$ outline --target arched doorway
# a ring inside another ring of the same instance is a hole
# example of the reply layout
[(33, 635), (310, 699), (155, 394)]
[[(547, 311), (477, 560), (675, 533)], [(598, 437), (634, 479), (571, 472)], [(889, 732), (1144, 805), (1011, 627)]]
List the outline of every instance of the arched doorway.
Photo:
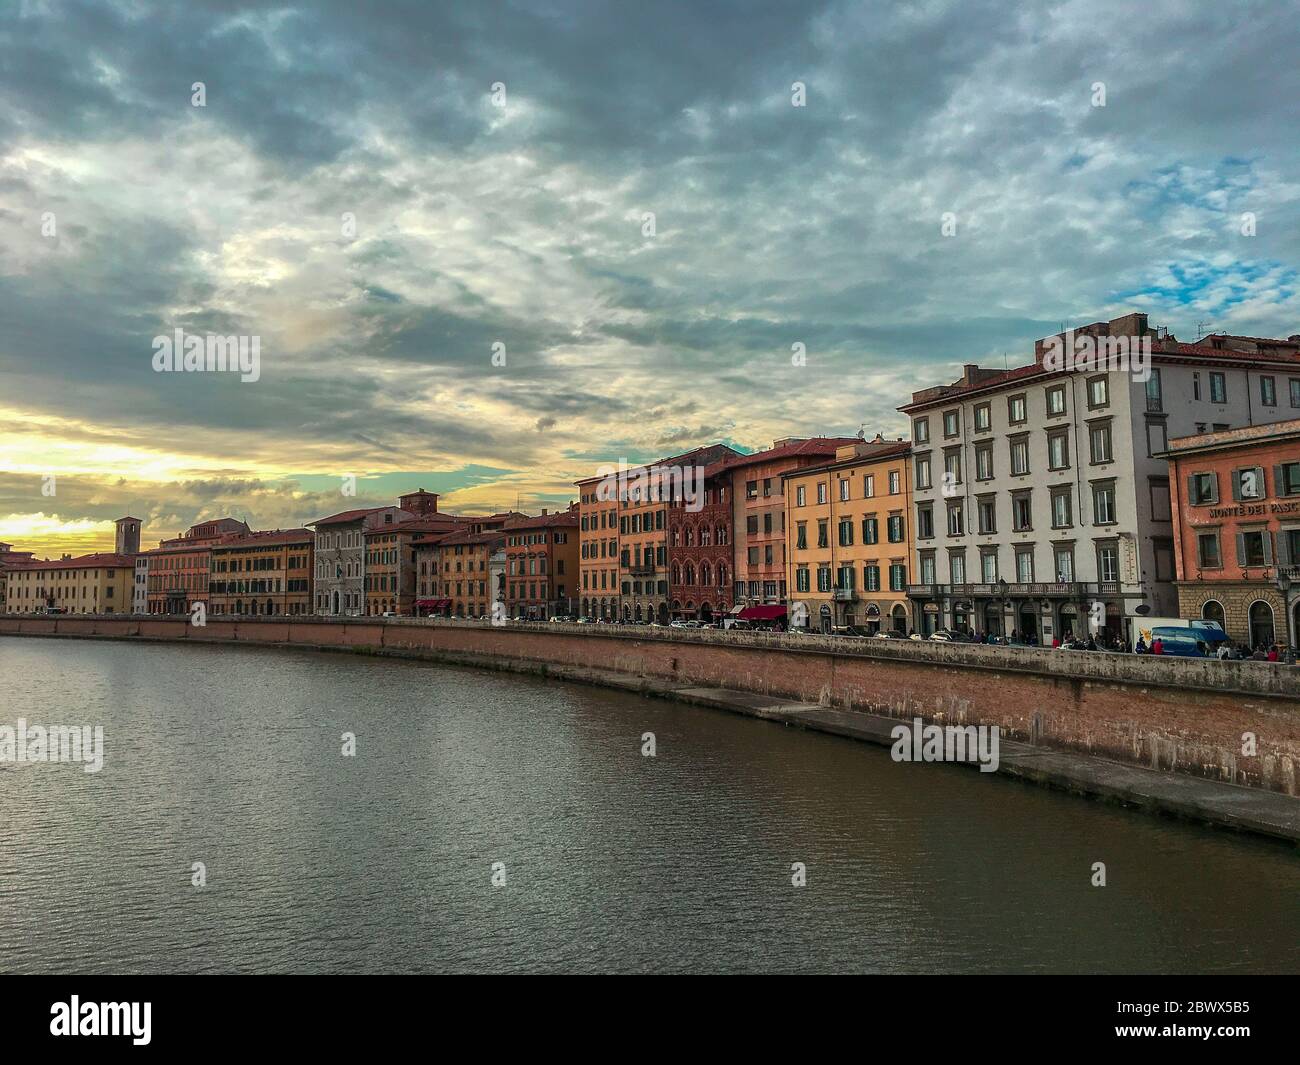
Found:
[(991, 635), (1002, 635), (1002, 612), (1001, 605), (995, 601), (990, 601), (985, 604), (983, 611), (983, 631)]
[(897, 604), (892, 608), (891, 615), (891, 619), (893, 630), (898, 633), (904, 635), (908, 634), (908, 609), (902, 604)]
[(659, 603), (657, 616), (659, 625), (667, 625), (669, 620), (668, 613), (668, 607), (666, 603)]
[(1202, 619), (1215, 622), (1222, 628), (1226, 628), (1225, 623), (1225, 614), (1223, 606), (1217, 600), (1206, 600), (1202, 607)]
[(1250, 642), (1252, 648), (1268, 647), (1275, 642), (1275, 632), (1272, 606), (1262, 600), (1257, 600), (1249, 607), (1249, 624)]
[(700, 612), (700, 620), (707, 624), (711, 624), (714, 616), (712, 607), (710, 603), (706, 602), (701, 605)]
[(1038, 642), (1038, 612), (1036, 602), (1021, 604), (1018, 614), (1018, 628), (1021, 640), (1025, 642)]

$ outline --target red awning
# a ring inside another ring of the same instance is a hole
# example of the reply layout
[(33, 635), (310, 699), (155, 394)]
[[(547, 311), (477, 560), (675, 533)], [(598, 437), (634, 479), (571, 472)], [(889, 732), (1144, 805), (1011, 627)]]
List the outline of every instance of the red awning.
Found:
[(737, 616), (743, 620), (774, 620), (785, 617), (787, 610), (784, 605), (760, 605), (743, 608)]
[(450, 605), (452, 601), (448, 598), (440, 599), (417, 599), (415, 604), (418, 608), (439, 609)]

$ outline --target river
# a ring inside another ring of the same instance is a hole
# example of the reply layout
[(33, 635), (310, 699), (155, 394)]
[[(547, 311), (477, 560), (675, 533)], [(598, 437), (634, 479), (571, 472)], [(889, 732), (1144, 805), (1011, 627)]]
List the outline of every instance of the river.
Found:
[[(0, 638), (0, 725), (102, 725), (104, 768), (89, 774), (76, 764), (0, 764), (0, 972), (915, 972), (1300, 972), (1300, 855), (1284, 846), (1107, 806), (958, 767), (893, 763), (885, 749), (706, 709), (538, 678), (341, 653), (37, 638)], [(1105, 863), (1106, 886), (1093, 886), (1096, 862)], [(643, 734), (654, 733), (655, 756), (643, 755)], [(343, 755), (344, 732), (355, 735), (355, 754)], [(791, 883), (801, 862), (807, 884)]]

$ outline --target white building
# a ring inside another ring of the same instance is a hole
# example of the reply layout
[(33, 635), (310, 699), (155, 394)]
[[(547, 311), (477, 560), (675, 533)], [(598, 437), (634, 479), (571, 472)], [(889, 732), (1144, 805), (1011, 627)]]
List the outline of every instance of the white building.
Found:
[[(957, 383), (918, 391), (902, 409), (912, 420), (917, 583), (909, 586), (915, 628), (925, 634), (943, 626), (1032, 636), (1045, 644), (1069, 632), (1085, 634), (1093, 617), (1111, 633), (1128, 637), (1133, 617), (1177, 615), (1168, 465), (1162, 454), (1173, 437), (1295, 417), (1300, 409), (1300, 335), (1285, 341), (1213, 335), (1191, 346), (1149, 330), (1146, 314), (1132, 314), (1060, 335), (1037, 342), (1034, 362), (1005, 372), (968, 365)], [(1051, 357), (1083, 338), (1150, 343), (1149, 378), (1140, 373), (1141, 359), (1056, 369)]]
[(145, 554), (136, 554), (134, 562), (134, 582), (132, 588), (132, 614), (148, 614), (147, 595), (148, 589), (149, 555)]

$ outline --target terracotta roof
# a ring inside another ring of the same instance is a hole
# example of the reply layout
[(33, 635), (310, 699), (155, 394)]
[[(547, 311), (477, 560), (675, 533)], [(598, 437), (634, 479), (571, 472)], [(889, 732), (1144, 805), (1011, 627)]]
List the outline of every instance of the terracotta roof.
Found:
[(521, 518), (507, 522), (503, 531), (513, 532), (521, 529), (578, 526), (579, 521), (577, 512), (566, 510), (554, 513)]
[(369, 508), (357, 509), (341, 512), (306, 524), (310, 526), (318, 526), (328, 524), (348, 523), (363, 519), (367, 515), (388, 509), (388, 507)]
[(911, 440), (878, 443), (866, 442), (873, 449), (866, 454), (856, 455), (851, 458), (816, 466), (810, 466), (791, 470), (781, 474), (784, 479), (870, 463), (908, 453), (912, 446)]
[(441, 537), (431, 537), (413, 542), (413, 546), (445, 546), (490, 544), (494, 542), (504, 542), (504, 530), (496, 530), (477, 533), (463, 531), (453, 532)]
[(723, 465), (729, 468), (736, 468), (748, 465), (804, 455), (822, 456), (826, 455), (833, 456), (837, 448), (857, 442), (857, 437), (816, 437), (791, 442), (780, 446), (746, 455), (738, 455), (724, 460)]
[(313, 532), (305, 527), (291, 530), (272, 530), (233, 535), (224, 539), (220, 543), (212, 545), (212, 550), (228, 550), (267, 545), (310, 542), (315, 538)]
[(31, 559), (15, 563), (13, 568), (48, 569), (118, 568), (134, 567), (134, 556), (114, 553), (94, 553), (66, 560), (48, 560)]
[(1165, 454), (1172, 458), (1178, 455), (1206, 450), (1229, 449), (1270, 442), (1280, 437), (1300, 435), (1300, 419), (1289, 420), (1236, 427), (1232, 429), (1177, 437), (1170, 440)]

